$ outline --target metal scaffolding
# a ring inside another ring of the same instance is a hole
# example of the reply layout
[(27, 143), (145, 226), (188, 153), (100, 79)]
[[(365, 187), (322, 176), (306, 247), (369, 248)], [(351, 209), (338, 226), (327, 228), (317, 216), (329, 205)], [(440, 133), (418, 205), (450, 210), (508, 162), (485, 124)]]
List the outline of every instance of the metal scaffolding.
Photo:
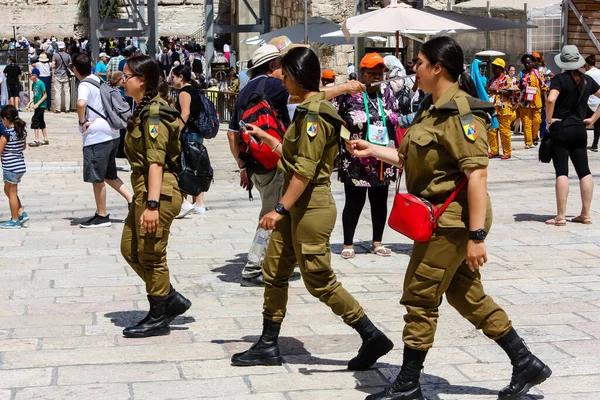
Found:
[[(147, 39), (148, 49), (149, 54), (154, 57), (157, 49), (158, 33), (158, 0), (88, 0), (88, 6), (90, 25), (90, 42), (93, 61), (97, 61), (99, 52), (99, 38), (122, 37), (138, 37)], [(107, 3), (109, 10), (117, 6), (120, 18), (115, 18), (101, 17), (99, 3), (103, 1)]]
[(214, 18), (214, 0), (205, 0), (205, 17), (206, 21), (205, 30), (205, 41), (206, 75), (210, 76), (211, 63), (214, 61), (214, 34), (239, 33), (247, 33), (251, 32), (264, 33), (271, 31), (270, 25), (271, 9), (271, 0), (259, 0), (259, 11), (258, 15), (247, 0), (239, 0), (240, 8), (236, 7), (238, 15), (244, 8), (244, 12), (249, 12), (255, 21), (255, 24), (247, 24), (215, 25)]

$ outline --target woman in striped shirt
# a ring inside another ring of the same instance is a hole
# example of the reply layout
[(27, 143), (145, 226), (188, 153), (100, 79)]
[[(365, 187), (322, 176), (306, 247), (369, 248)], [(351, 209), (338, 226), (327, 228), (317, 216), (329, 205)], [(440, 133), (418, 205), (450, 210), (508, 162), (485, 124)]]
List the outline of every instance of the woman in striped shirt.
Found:
[(1, 131), (0, 136), (0, 148), (4, 185), (4, 191), (9, 200), (9, 205), (12, 218), (5, 222), (0, 224), (0, 228), (5, 229), (17, 229), (21, 227), (22, 223), (26, 222), (29, 218), (23, 207), (18, 195), (18, 184), (26, 171), (23, 151), (26, 147), (26, 123), (19, 118), (17, 109), (11, 105), (6, 105), (0, 112), (2, 123), (6, 129)]

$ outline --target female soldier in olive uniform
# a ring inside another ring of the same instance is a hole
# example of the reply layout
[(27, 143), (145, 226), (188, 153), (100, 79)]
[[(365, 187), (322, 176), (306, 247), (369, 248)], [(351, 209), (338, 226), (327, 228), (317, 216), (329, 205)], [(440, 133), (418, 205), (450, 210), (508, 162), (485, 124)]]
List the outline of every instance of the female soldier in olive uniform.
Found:
[(283, 81), (290, 94), (301, 99), (293, 120), (283, 139), (283, 143), (256, 127), (248, 125), (252, 134), (268, 145), (282, 157), (279, 166), (285, 173), (284, 194), (276, 208), (261, 218), (260, 227), (273, 231), (263, 266), (263, 275), (265, 283), (263, 332), (258, 342), (247, 351), (232, 356), (232, 365), (240, 366), (261, 365), (278, 365), (282, 363), (277, 341), (281, 325), (286, 313), (288, 282), (297, 261), (308, 291), (327, 305), (348, 324), (360, 333), (363, 343), (358, 355), (349, 362), (348, 368), (352, 370), (362, 370), (370, 368), (378, 359), (392, 349), (393, 343), (373, 325), (356, 299), (343, 288), (331, 267), (330, 235), (334, 227), (337, 214), (335, 203), (330, 190), (330, 181), (334, 160), (337, 155), (342, 121), (331, 104), (325, 100), (325, 94), (319, 92), (320, 67), (318, 58), (312, 50), (305, 48), (296, 48), (289, 51), (282, 60)]
[(467, 189), (461, 191), (438, 220), (439, 227), (428, 243), (415, 243), (405, 278), (401, 302), (407, 309), (403, 339), (405, 345), (402, 368), (395, 382), (384, 391), (367, 397), (368, 400), (423, 399), (419, 383), (419, 376), (428, 350), (432, 347), (438, 318), (438, 308), (445, 293), (448, 302), (476, 327), (505, 350), (513, 365), (513, 374), (510, 384), (499, 392), (499, 399), (516, 399), (525, 394), (531, 387), (544, 381), (551, 373), (550, 369), (529, 351), (523, 341), (512, 327), (507, 315), (483, 290), (479, 270), (488, 259), (484, 240), (492, 222), (492, 210), (486, 187), (488, 162), (486, 132), (490, 125), (488, 112), (492, 112), (494, 106), (473, 97), (474, 88), (470, 79), (464, 72), (462, 50), (453, 38), (439, 37), (423, 45), (414, 69), (420, 79), (420, 86), (429, 96), (405, 137), (398, 151), (360, 141), (354, 141), (346, 147), (357, 157), (373, 156), (399, 166), (405, 165), (407, 189), (409, 193), (426, 199), (439, 207), (464, 179), (468, 179)]
[(149, 56), (138, 56), (129, 59), (125, 65), (123, 77), (126, 93), (134, 99), (138, 105), (128, 123), (124, 149), (132, 169), (131, 181), (134, 192), (134, 199), (125, 222), (121, 244), (121, 251), (124, 258), (134, 270), (145, 282), (150, 308), (148, 315), (136, 325), (126, 328), (122, 333), (128, 337), (143, 337), (169, 334), (170, 329), (169, 323), (177, 316), (185, 312), (191, 306), (191, 302), (174, 290), (170, 284), (169, 271), (166, 262), (166, 252), (170, 225), (180, 210), (182, 199), (177, 180), (170, 166), (175, 165), (180, 152), (179, 132), (177, 119), (178, 113), (159, 97), (158, 90), (160, 79), (160, 68)]

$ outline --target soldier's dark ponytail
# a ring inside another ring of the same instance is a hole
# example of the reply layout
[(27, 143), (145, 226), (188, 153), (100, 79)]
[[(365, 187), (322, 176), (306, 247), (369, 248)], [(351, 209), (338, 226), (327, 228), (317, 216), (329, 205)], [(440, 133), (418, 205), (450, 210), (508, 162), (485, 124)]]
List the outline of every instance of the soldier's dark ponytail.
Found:
[(478, 97), (474, 83), (469, 75), (466, 71), (464, 65), (464, 56), (461, 46), (452, 38), (443, 36), (437, 37), (428, 41), (422, 46), (420, 51), (427, 59), (432, 66), (438, 63), (447, 71), (453, 81), (458, 81), (461, 90), (466, 92), (473, 97)]
[(132, 57), (126, 63), (133, 75), (138, 76), (144, 79), (145, 87), (145, 92), (143, 97), (136, 107), (133, 114), (127, 121), (127, 131), (130, 132), (134, 129), (138, 122), (137, 121), (142, 110), (150, 103), (152, 99), (158, 95), (159, 84), (161, 75), (161, 72), (156, 62), (151, 57), (144, 55)]

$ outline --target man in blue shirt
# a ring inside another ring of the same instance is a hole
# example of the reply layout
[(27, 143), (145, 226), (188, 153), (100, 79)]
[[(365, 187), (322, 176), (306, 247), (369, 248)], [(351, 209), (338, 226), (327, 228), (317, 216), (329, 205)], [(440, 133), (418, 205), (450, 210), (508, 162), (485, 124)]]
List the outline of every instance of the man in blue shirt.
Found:
[(103, 52), (99, 54), (99, 60), (95, 67), (95, 74), (99, 77), (105, 82), (106, 82), (107, 78), (107, 69), (108, 55)]

